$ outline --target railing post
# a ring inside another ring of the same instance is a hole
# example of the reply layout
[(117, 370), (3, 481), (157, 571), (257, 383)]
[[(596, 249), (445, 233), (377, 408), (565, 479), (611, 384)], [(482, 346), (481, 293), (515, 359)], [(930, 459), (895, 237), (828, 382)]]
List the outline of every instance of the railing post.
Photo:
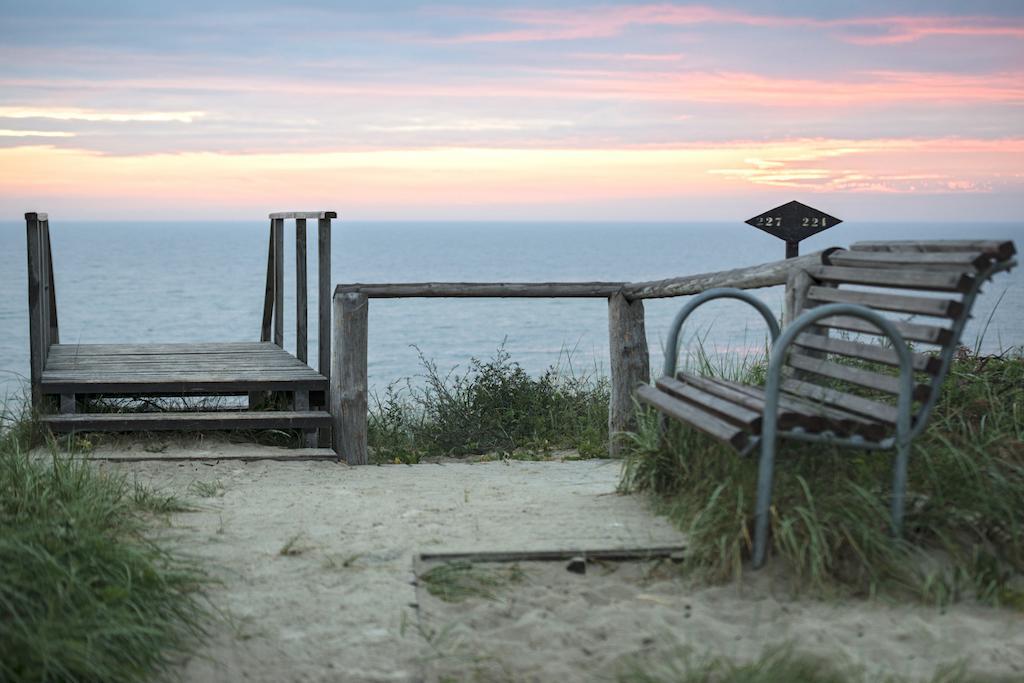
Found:
[[(48, 218), (40, 222), (42, 237), (42, 252), (45, 259), (45, 268), (42, 273), (44, 280), (44, 300), (48, 310), (43, 324), (47, 326), (48, 332), (45, 349), (47, 353), (50, 345), (59, 344), (59, 333), (53, 265)], [(45, 352), (44, 354), (44, 366), (45, 364)]]
[(368, 392), (367, 349), (368, 339), (368, 297), (362, 292), (335, 293), (333, 302), (335, 322), (334, 333), (334, 352), (335, 366), (331, 375), (330, 403), (333, 420), (333, 443), (335, 451), (351, 465), (362, 465), (368, 463), (367, 426)]
[(635, 421), (633, 391), (638, 384), (650, 382), (649, 352), (646, 338), (643, 300), (628, 301), (622, 293), (618, 293), (609, 298), (609, 334), (611, 389), (609, 408), (609, 456), (616, 457), (622, 454), (621, 432), (635, 429)]
[(318, 360), (319, 364), (318, 371), (327, 378), (331, 378), (331, 217), (334, 213), (329, 213), (318, 220)]
[(284, 285), (284, 265), (283, 261), (284, 241), (283, 229), (284, 225), (284, 219), (272, 219), (272, 227), (274, 262), (274, 342), (278, 347), (284, 348), (284, 312), (283, 307)]
[(44, 317), (43, 292), (43, 265), (41, 255), (41, 222), (37, 213), (26, 213), (27, 278), (28, 288), (29, 335), (30, 353), (30, 383), (32, 406), (39, 410), (41, 403), (41, 378), (46, 355), (44, 327), (49, 324)]
[(273, 308), (274, 302), (274, 276), (275, 272), (274, 257), (274, 221), (271, 219), (268, 243), (267, 270), (264, 303), (260, 342), (269, 342), (271, 339), (271, 334), (274, 312)]
[(307, 363), (308, 351), (307, 322), (308, 310), (307, 275), (306, 218), (296, 218), (296, 225), (296, 356), (302, 363)]

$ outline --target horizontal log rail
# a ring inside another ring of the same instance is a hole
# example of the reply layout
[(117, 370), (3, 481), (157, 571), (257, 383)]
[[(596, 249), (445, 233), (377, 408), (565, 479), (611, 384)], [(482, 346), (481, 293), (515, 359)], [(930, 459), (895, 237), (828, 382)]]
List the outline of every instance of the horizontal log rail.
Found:
[(369, 300), (375, 298), (602, 298), (608, 300), (611, 397), (609, 408), (609, 451), (612, 456), (619, 454), (622, 444), (618, 435), (634, 427), (633, 389), (637, 384), (650, 382), (649, 353), (646, 337), (643, 300), (696, 294), (715, 287), (747, 289), (786, 285), (794, 273), (823, 263), (821, 255), (832, 250), (744, 268), (647, 282), (439, 282), (399, 283), (357, 283), (339, 284), (334, 291), (334, 331), (331, 403), (334, 422), (334, 447), (351, 464), (364, 464), (368, 461), (367, 420), (368, 369), (367, 362)]
[(370, 298), (581, 298), (608, 298), (620, 292), (626, 283), (620, 282), (539, 282), (526, 283), (423, 282), (419, 283), (341, 284), (335, 288), (335, 297), (350, 293), (358, 293)]
[(751, 289), (784, 285), (791, 272), (822, 264), (822, 254), (831, 252), (817, 252), (791, 259), (786, 259), (737, 269), (643, 282), (465, 282), (371, 283), (353, 283), (339, 284), (335, 290), (335, 296), (351, 293), (363, 294), (368, 298), (609, 298), (621, 293), (628, 301), (652, 298), (665, 298), (696, 294), (711, 288), (728, 287)]
[(623, 295), (630, 300), (654, 298), (662, 298), (698, 294), (709, 289), (721, 287), (728, 287), (740, 289), (754, 289), (781, 285), (785, 285), (790, 273), (822, 264), (822, 255), (835, 251), (816, 252), (793, 258), (724, 271), (712, 272), (647, 282), (627, 283), (622, 290)]

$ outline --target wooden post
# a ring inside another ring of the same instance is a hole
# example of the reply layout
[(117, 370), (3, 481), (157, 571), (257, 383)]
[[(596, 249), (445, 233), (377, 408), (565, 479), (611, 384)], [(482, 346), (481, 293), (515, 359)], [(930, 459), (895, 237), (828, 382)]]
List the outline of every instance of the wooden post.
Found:
[[(331, 217), (332, 213), (318, 219), (318, 371), (329, 380), (331, 379), (331, 340), (332, 336), (331, 315)], [(319, 447), (329, 447), (333, 441), (327, 429), (320, 429), (318, 443)], [(326, 405), (333, 405), (329, 394), (326, 398)]]
[(41, 378), (45, 360), (44, 337), (43, 296), (43, 271), (41, 259), (41, 233), (39, 215), (34, 213), (25, 213), (26, 223), (29, 332), (30, 356), (30, 379), (32, 406), (38, 410), (41, 406)]
[(272, 226), (274, 261), (274, 342), (278, 347), (284, 348), (284, 317), (283, 304), (284, 282), (284, 265), (283, 261), (284, 241), (283, 231), (284, 227), (284, 219), (272, 219)]
[(323, 217), (318, 220), (318, 350), (319, 373), (330, 379), (331, 374), (331, 225), (331, 217)]
[(334, 312), (336, 324), (334, 330), (335, 367), (331, 376), (330, 402), (333, 419), (333, 442), (335, 451), (351, 465), (362, 465), (368, 462), (367, 430), (368, 388), (367, 354), (368, 332), (368, 298), (364, 293), (338, 293), (334, 298)]
[(269, 234), (266, 285), (260, 341), (268, 343), (271, 339), (271, 331), (273, 322), (274, 288), (275, 277), (274, 252), (274, 221), (272, 220)]
[[(40, 222), (42, 231), (43, 245), (43, 251), (46, 262), (46, 267), (43, 273), (44, 280), (45, 300), (48, 310), (48, 315), (44, 324), (48, 326), (48, 335), (46, 347), (47, 353), (50, 345), (59, 344), (59, 333), (53, 265), (48, 219)], [(44, 366), (45, 364), (45, 353), (44, 355)]]
[(795, 269), (788, 274), (786, 282), (785, 295), (785, 306), (783, 318), (783, 327), (788, 326), (802, 311), (807, 292), (813, 282), (811, 278), (804, 269)]
[(307, 362), (308, 352), (307, 323), (308, 308), (307, 289), (307, 259), (306, 236), (306, 219), (297, 217), (296, 223), (296, 357), (303, 362)]
[(609, 412), (609, 456), (616, 457), (622, 453), (620, 432), (635, 429), (635, 423), (633, 391), (638, 384), (650, 382), (649, 355), (645, 329), (643, 300), (628, 301), (622, 293), (618, 293), (609, 298), (609, 334), (611, 389)]

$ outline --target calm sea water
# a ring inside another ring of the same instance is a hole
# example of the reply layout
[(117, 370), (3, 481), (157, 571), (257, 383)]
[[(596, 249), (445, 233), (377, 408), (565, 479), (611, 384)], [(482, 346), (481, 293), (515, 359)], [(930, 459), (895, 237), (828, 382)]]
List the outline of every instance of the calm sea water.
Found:
[[(87, 223), (52, 219), (51, 230), (61, 337), (63, 343), (224, 341), (258, 340), (264, 287), (268, 230), (265, 221), (238, 223)], [(350, 223), (338, 220), (333, 235), (333, 282), (646, 280), (733, 268), (782, 258), (782, 242), (743, 224)], [(407, 299), (370, 302), (369, 372), (371, 385), (379, 390), (394, 380), (423, 375), (418, 353), (435, 361), (441, 370), (463, 371), (471, 357), (490, 358), (502, 344), (514, 360), (535, 374), (556, 363), (579, 372), (607, 372), (607, 305), (604, 300), (540, 299)], [(0, 395), (18, 393), (28, 371), (25, 230), (20, 222), (0, 222)], [(1009, 238), (1024, 246), (1024, 224), (943, 225), (846, 223), (802, 243), (803, 252), (865, 239)], [(973, 345), (991, 318), (980, 347), (987, 352), (1024, 344), (1024, 275), (1018, 271), (998, 277), (981, 298), (965, 341)], [(716, 352), (741, 352), (764, 347), (765, 334), (754, 313), (738, 302), (719, 302), (694, 319), (685, 336), (691, 348), (697, 334)], [(672, 315), (686, 300), (681, 298), (646, 302), (647, 325), (653, 367), (660, 367), (663, 338)], [(286, 240), (286, 291), (293, 297), (294, 238)], [(286, 347), (294, 349), (294, 298), (286, 302)], [(773, 310), (782, 311), (782, 288), (757, 290)], [(311, 296), (311, 348), (316, 344), (315, 284)], [(311, 257), (311, 284), (316, 281)]]

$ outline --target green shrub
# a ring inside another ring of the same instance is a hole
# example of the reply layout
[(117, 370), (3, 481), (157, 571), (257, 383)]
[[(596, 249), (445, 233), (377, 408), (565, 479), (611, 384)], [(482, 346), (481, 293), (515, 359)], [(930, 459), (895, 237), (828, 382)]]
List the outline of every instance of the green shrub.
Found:
[(387, 387), (382, 398), (374, 395), (369, 416), (369, 439), (376, 461), (417, 462), (422, 456), (457, 456), (495, 452), (505, 454), (521, 452), (544, 453), (556, 449), (578, 449), (583, 456), (598, 456), (607, 450), (607, 411), (609, 391), (605, 380), (563, 371), (555, 365), (539, 377), (532, 377), (500, 347), (494, 357), (486, 362), (473, 358), (466, 373), (442, 375), (434, 363), (421, 357), (427, 383), (419, 389), (410, 380)]

